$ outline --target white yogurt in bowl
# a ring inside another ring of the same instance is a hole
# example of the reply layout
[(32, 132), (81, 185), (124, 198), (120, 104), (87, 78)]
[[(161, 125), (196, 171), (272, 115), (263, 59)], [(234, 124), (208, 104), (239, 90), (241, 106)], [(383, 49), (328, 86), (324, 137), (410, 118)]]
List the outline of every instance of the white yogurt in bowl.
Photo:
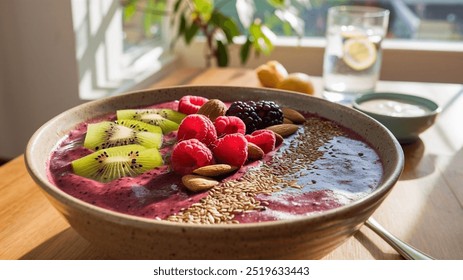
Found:
[(387, 127), (402, 144), (412, 142), (418, 139), (419, 135), (433, 124), (437, 115), (440, 111), (440, 107), (434, 102), (428, 99), (412, 95), (395, 93), (369, 93), (361, 96), (356, 99), (353, 104), (354, 108), (372, 117)]
[(430, 108), (422, 105), (407, 101), (403, 100), (379, 99), (373, 99), (361, 103), (359, 106), (366, 111), (390, 116), (401, 117), (413, 117), (425, 115), (431, 112)]

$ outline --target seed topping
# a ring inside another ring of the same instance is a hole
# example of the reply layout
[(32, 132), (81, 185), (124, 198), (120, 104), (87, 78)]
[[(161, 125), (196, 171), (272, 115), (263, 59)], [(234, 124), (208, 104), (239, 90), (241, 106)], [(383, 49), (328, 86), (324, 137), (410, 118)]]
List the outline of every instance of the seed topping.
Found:
[[(208, 191), (208, 195), (190, 206), (168, 217), (168, 221), (183, 223), (204, 224), (232, 224), (239, 223), (236, 217), (243, 214), (258, 211), (265, 211), (269, 203), (265, 201), (260, 201), (258, 197), (272, 194), (290, 188), (294, 191), (300, 191), (304, 186), (297, 181), (302, 176), (308, 176), (309, 172), (317, 168), (313, 163), (319, 158), (323, 156), (323, 152), (318, 149), (334, 137), (344, 134), (341, 128), (331, 121), (321, 119), (317, 117), (309, 117), (300, 127), (299, 131), (286, 139), (282, 146), (271, 159), (247, 170), (243, 176), (237, 179), (225, 180)], [(309, 184), (316, 181), (308, 179)]]

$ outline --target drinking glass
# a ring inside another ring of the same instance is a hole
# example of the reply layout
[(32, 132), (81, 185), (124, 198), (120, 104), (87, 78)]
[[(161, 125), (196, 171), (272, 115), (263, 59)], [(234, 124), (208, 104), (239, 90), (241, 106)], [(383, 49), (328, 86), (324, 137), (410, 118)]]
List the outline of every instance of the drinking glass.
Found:
[(323, 97), (331, 101), (343, 103), (351, 103), (357, 95), (374, 91), (379, 76), (381, 64), (382, 54), (381, 43), (386, 33), (389, 19), (389, 11), (385, 9), (375, 7), (357, 6), (337, 6), (329, 9), (328, 11), (326, 35), (327, 43), (325, 50), (323, 68), (324, 91)]

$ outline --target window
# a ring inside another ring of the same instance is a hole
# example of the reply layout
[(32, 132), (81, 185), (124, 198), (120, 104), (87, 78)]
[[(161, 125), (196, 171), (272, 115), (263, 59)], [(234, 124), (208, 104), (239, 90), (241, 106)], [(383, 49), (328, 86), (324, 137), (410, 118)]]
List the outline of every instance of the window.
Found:
[(155, 21), (151, 11), (163, 7), (151, 6), (155, 2), (149, 0), (139, 1), (131, 13), (131, 21), (124, 21), (124, 12), (120, 1), (114, 0), (104, 0), (92, 1), (72, 0), (72, 6), (73, 24), (76, 37), (76, 54), (79, 70), (79, 90), (81, 100), (94, 99), (131, 90), (137, 87), (141, 87), (161, 70), (165, 66), (175, 58), (167, 52), (168, 42), (166, 31), (159, 21)]
[[(363, 0), (330, 0), (326, 1), (308, 0), (292, 0), (291, 2), (297, 10), (298, 15), (303, 21), (305, 26), (304, 31), (304, 36), (311, 37), (323, 37), (325, 34), (326, 15), (329, 8), (333, 6), (344, 5), (364, 5), (381, 7), (390, 10), (391, 14), (389, 28), (389, 38), (404, 39), (435, 40), (439, 40), (458, 41), (463, 40), (463, 1), (459, 0), (396, 0), (392, 1), (388, 0), (375, 0), (371, 1)], [(288, 28), (285, 27), (272, 12), (272, 7), (265, 1), (254, 1), (256, 8), (256, 13), (258, 17), (265, 18), (267, 23), (271, 26), (273, 31), (278, 35), (283, 36), (288, 35)], [(229, 15), (234, 15), (234, 1), (229, 1), (223, 7), (224, 12)]]
[[(265, 0), (254, 0), (257, 16), (266, 19), (273, 31), (279, 35), (271, 59), (284, 61), (292, 71), (300, 71), (315, 75), (321, 75), (326, 15), (329, 6), (344, 4), (369, 5), (381, 6), (391, 10), (391, 16), (388, 39), (382, 44), (385, 48), (381, 79), (392, 80), (409, 80), (437, 82), (463, 82), (463, 78), (458, 74), (463, 54), (463, 2), (456, 0), (426, 0), (366, 1), (338, 0), (334, 1), (310, 0), (292, 0), (304, 22), (304, 38), (301, 40), (288, 36), (289, 27), (282, 24), (271, 11), (271, 7)], [(94, 99), (147, 86), (157, 77), (161, 76), (164, 69), (178, 58), (169, 51), (169, 43), (174, 32), (168, 32), (169, 24), (168, 17), (164, 17), (164, 25), (160, 19), (167, 5), (173, 2), (169, 0), (103, 0), (93, 1), (71, 0), (74, 30), (76, 35), (76, 54), (79, 70), (79, 91), (81, 99)], [(204, 42), (198, 41), (191, 46), (175, 49), (186, 66), (204, 67), (204, 58), (201, 54)], [(215, 0), (224, 13), (236, 16), (235, 1)], [(271, 58), (263, 56), (256, 57), (243, 66), (252, 68)], [(242, 67), (238, 59), (231, 59), (231, 66)], [(122, 4), (135, 3), (129, 10), (124, 12)], [(125, 20), (130, 12), (130, 22)]]
[[(268, 19), (272, 25), (272, 30), (279, 35), (275, 42), (277, 46), (270, 57), (262, 56), (253, 58), (244, 66), (254, 68), (269, 59), (275, 59), (285, 63), (289, 70), (295, 72), (305, 72), (311, 75), (321, 76), (323, 56), (326, 15), (328, 8), (335, 5), (373, 5), (385, 7), (391, 10), (388, 38), (383, 42), (384, 53), (380, 79), (386, 80), (434, 82), (455, 83), (463, 83), (463, 75), (460, 74), (463, 63), (463, 0), (396, 0), (392, 1), (376, 0), (353, 1), (343, 0), (292, 0), (292, 3), (311, 3), (308, 8), (298, 4), (299, 16), (304, 20), (305, 26), (304, 31), (305, 37), (299, 40), (294, 36), (288, 36), (288, 28), (283, 26), (280, 21), (273, 18), (271, 6), (262, 1), (254, 0), (259, 17)], [(203, 42), (199, 42), (197, 46), (180, 50), (182, 56), (188, 65), (195, 66), (203, 66), (204, 62), (201, 57), (195, 56), (192, 52), (200, 50)], [(233, 15), (235, 1), (231, 1), (222, 7), (227, 10), (227, 14)], [(242, 67), (238, 59), (232, 57), (231, 66)], [(235, 48), (235, 57), (238, 51)]]

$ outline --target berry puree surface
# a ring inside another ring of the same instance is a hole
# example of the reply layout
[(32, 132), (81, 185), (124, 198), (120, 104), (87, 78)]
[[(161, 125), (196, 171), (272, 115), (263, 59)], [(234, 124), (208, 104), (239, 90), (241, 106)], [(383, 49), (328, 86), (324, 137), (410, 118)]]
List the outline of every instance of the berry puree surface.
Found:
[[(76, 175), (72, 172), (71, 161), (92, 153), (82, 145), (88, 123), (104, 120), (115, 120), (115, 113), (80, 124), (58, 143), (49, 160), (48, 167), (49, 180), (62, 190), (72, 196), (99, 207), (127, 214), (154, 219), (168, 220), (174, 222), (203, 223), (243, 223), (291, 219), (339, 207), (348, 204), (369, 194), (379, 185), (383, 173), (382, 164), (375, 150), (356, 134), (333, 122), (305, 112), (306, 121), (296, 133), (284, 139), (283, 143), (260, 160), (245, 164), (234, 174), (220, 179), (222, 183), (210, 190), (197, 193), (191, 192), (182, 185), (181, 176), (172, 171), (169, 165), (169, 158), (176, 139), (176, 131), (165, 135), (160, 151), (166, 164), (135, 177), (125, 177), (104, 183)], [(166, 108), (177, 109), (178, 101), (154, 105), (148, 108)]]

